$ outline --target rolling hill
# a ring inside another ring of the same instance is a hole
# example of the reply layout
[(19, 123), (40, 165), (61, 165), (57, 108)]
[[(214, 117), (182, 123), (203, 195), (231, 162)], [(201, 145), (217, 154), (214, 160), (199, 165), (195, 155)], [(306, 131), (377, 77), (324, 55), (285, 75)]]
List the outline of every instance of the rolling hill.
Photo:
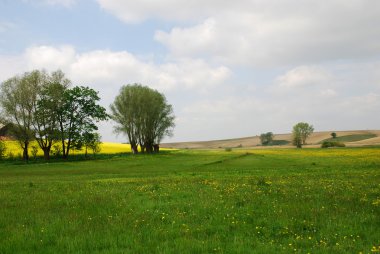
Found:
[[(357, 130), (353, 131), (331, 131), (315, 132), (308, 138), (306, 147), (320, 147), (320, 143), (327, 139), (331, 138), (331, 133), (334, 132), (336, 133), (338, 138), (349, 136), (348, 140), (355, 140), (357, 141), (343, 142), (348, 146), (357, 146), (380, 145), (380, 130)], [(222, 140), (200, 141), (185, 142), (165, 143), (161, 144), (161, 147), (167, 148), (184, 149), (206, 149), (229, 148), (256, 148), (262, 148), (260, 141), (259, 136), (253, 136), (249, 137)], [(284, 145), (264, 146), (268, 148), (275, 147), (291, 147), (291, 133), (287, 134), (274, 134), (274, 140), (281, 141), (277, 143), (284, 143)], [(369, 134), (373, 134), (371, 139)]]

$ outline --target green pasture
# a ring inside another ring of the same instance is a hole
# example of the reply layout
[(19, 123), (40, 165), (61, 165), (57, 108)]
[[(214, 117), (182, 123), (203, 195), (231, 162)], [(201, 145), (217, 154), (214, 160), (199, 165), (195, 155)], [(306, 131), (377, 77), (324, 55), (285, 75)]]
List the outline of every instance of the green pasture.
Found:
[(103, 159), (71, 162), (33, 163), (25, 164), (13, 161), (0, 162), (0, 253), (361, 253), (375, 253), (380, 251), (380, 148), (344, 148), (340, 149), (279, 149), (216, 151), (168, 151), (155, 155), (113, 155)]

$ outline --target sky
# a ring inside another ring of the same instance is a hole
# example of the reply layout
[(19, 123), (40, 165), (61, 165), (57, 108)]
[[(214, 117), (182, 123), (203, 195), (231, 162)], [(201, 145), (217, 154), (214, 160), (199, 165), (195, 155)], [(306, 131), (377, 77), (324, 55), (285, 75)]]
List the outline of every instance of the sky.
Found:
[[(176, 121), (173, 137), (164, 139), (167, 142), (223, 139), (258, 135), (265, 132), (289, 133), (297, 122), (307, 122), (313, 125), (316, 131), (326, 131), (380, 129), (380, 0), (281, 0), (239, 0), (235, 1), (219, 0), (54, 0), (0, 0), (0, 82), (19, 74), (36, 69), (44, 69), (48, 71), (62, 70), (74, 85), (88, 86), (99, 92), (101, 103), (107, 110), (123, 85), (138, 83), (148, 86), (164, 94), (174, 110)], [(100, 122), (99, 129), (103, 141), (126, 142), (126, 136), (113, 134), (113, 122)]]

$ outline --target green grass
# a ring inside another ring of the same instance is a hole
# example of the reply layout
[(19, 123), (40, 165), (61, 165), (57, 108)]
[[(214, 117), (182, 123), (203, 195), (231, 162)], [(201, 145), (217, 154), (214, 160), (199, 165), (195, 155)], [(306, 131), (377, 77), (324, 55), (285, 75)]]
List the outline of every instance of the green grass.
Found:
[(373, 138), (377, 136), (376, 134), (355, 134), (355, 135), (337, 136), (336, 138), (332, 138), (326, 139), (320, 142), (321, 143), (325, 142), (323, 141), (328, 141), (328, 142), (332, 141), (341, 142), (354, 142), (363, 140)]
[(140, 155), (121, 155), (90, 161), (20, 164), (10, 162), (0, 163), (0, 253), (254, 253), (370, 253), (380, 247), (380, 148), (345, 148), (341, 149), (289, 149), (214, 151), (174, 151), (152, 156)]

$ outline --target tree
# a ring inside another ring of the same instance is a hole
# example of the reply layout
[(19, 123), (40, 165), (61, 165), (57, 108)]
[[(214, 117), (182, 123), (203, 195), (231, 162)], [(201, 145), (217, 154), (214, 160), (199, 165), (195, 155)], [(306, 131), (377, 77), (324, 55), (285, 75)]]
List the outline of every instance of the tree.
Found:
[(331, 135), (334, 140), (337, 136), (338, 135), (334, 132), (332, 132)]
[(40, 76), (38, 71), (29, 72), (25, 73), (21, 76), (15, 76), (2, 83), (1, 88), (0, 103), (2, 107), (2, 122), (7, 124), (12, 123), (12, 134), (17, 140), (23, 150), (23, 160), (28, 161), (29, 157), (28, 151), (30, 142), (34, 139), (34, 134), (32, 126), (34, 114), (34, 110), (40, 86)]
[[(308, 124), (309, 123), (301, 122), (299, 123), (297, 123), (293, 128), (293, 133), (292, 131), (293, 137), (293, 144), (297, 146), (298, 148), (306, 144), (306, 139), (312, 134), (314, 130), (313, 126)], [(301, 146), (299, 144), (300, 142), (301, 144)]]
[(80, 148), (83, 143), (83, 135), (86, 133), (92, 133), (98, 129), (95, 123), (100, 121), (107, 120), (109, 116), (106, 112), (105, 108), (97, 104), (100, 99), (97, 92), (90, 88), (81, 86), (70, 89), (64, 90), (62, 103), (58, 109), (57, 112), (59, 128), (59, 134), (61, 141), (63, 158), (67, 158), (72, 147)]
[(116, 123), (115, 132), (125, 134), (128, 138), (133, 153), (138, 153), (138, 145), (140, 145), (142, 153), (143, 152), (151, 153), (159, 151), (159, 144), (165, 136), (171, 136), (175, 118), (173, 112), (172, 106), (167, 103), (165, 96), (157, 91), (145, 86), (138, 84), (131, 85), (127, 85), (122, 87), (119, 94), (110, 106), (112, 114), (111, 117)]
[(45, 76), (41, 79), (44, 81), (39, 92), (37, 102), (35, 106), (35, 110), (33, 123), (35, 136), (36, 141), (44, 153), (44, 160), (50, 160), (50, 152), (53, 145), (60, 140), (58, 131), (59, 127), (58, 122), (58, 116), (57, 112), (62, 104), (64, 99), (63, 94), (68, 88), (71, 82), (65, 78), (63, 72), (58, 70), (50, 75), (48, 75), (42, 71), (41, 75)]
[(262, 145), (266, 145), (270, 144), (273, 140), (273, 134), (272, 132), (268, 132), (266, 133), (262, 133), (260, 136), (260, 140)]
[(298, 148), (302, 148), (302, 140), (300, 132), (298, 130), (294, 130), (293, 128), (292, 139), (292, 144)]

